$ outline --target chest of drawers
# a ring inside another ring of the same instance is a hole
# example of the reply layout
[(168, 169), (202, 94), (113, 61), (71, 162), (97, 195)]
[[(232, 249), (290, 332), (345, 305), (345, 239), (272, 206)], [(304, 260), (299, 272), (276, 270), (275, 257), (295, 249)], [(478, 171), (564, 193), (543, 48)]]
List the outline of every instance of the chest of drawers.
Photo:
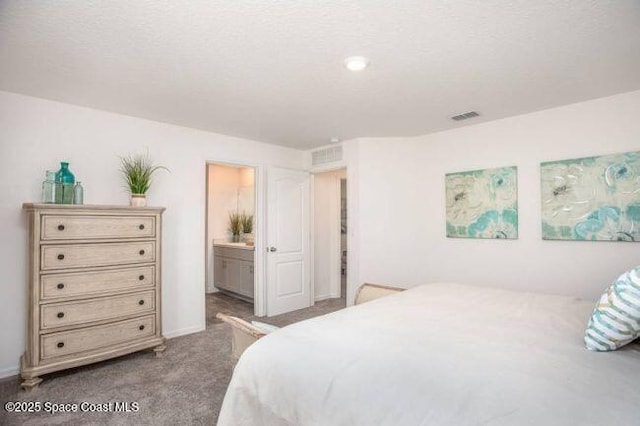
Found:
[(116, 206), (81, 206), (38, 204), (23, 204), (28, 217), (29, 241), (28, 308), (26, 350), (21, 360), (22, 386), (27, 389), (35, 388), (42, 380), (41, 375), (108, 359), (152, 347), (159, 355), (165, 348), (161, 325), (161, 237), (163, 208), (132, 208)]

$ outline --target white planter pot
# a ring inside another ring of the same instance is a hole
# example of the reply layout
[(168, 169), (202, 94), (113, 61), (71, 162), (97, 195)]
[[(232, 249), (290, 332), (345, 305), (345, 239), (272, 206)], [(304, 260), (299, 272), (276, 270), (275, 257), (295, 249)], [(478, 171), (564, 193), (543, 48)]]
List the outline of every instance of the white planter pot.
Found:
[(130, 205), (130, 206), (135, 207), (145, 207), (147, 204), (146, 195), (144, 194), (131, 194)]
[(243, 239), (245, 243), (249, 246), (253, 246), (254, 244), (255, 239), (253, 233), (244, 233), (243, 235)]

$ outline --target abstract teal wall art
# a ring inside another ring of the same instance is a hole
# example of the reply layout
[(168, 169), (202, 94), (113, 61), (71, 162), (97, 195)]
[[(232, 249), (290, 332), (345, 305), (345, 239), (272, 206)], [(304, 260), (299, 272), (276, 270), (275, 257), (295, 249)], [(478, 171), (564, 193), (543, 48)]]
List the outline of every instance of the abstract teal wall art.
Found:
[(640, 151), (617, 154), (541, 163), (542, 204), (542, 238), (548, 240), (619, 241), (640, 241)]
[(518, 239), (517, 167), (506, 167), (447, 174), (445, 179), (446, 197), (446, 231), (447, 237), (458, 238)]

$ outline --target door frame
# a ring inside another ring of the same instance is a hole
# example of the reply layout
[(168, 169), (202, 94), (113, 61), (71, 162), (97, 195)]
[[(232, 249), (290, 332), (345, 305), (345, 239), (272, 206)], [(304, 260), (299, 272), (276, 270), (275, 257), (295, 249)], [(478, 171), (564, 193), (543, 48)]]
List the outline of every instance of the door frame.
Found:
[[(350, 214), (350, 196), (349, 183), (350, 179), (349, 174), (349, 165), (342, 163), (314, 168), (310, 170), (311, 177), (310, 188), (310, 216), (311, 224), (310, 229), (311, 283), (311, 296), (315, 304), (315, 261), (315, 192), (315, 176), (319, 174), (341, 170), (345, 170), (345, 178), (347, 182), (346, 188), (347, 206), (347, 264), (346, 277), (347, 289), (345, 297), (347, 306), (350, 306), (349, 299), (349, 292), (351, 263), (352, 257), (350, 254), (352, 241), (350, 228), (351, 224)], [(340, 240), (341, 236), (340, 229), (341, 228), (340, 217), (338, 217), (338, 221), (336, 225), (338, 230), (337, 251), (340, 255), (336, 257), (330, 255), (330, 267), (335, 268), (338, 272), (338, 286), (337, 297), (340, 297), (341, 286), (340, 267), (341, 269), (341, 249)], [(340, 211), (340, 183), (341, 179), (337, 179), (338, 211)], [(333, 290), (330, 284), (330, 295)]]
[[(237, 167), (246, 167), (254, 169), (254, 196), (255, 208), (254, 217), (255, 221), (254, 278), (254, 316), (266, 316), (265, 254), (263, 249), (265, 246), (264, 242), (266, 227), (266, 217), (265, 210), (266, 206), (265, 173), (265, 166), (260, 164), (248, 162), (241, 162), (222, 160), (205, 160), (205, 228), (204, 237), (205, 277), (203, 285), (203, 289), (206, 295), (207, 289), (207, 284), (209, 280), (209, 270), (208, 265), (210, 250), (208, 239), (209, 185), (209, 165), (215, 165)], [(206, 296), (205, 298), (205, 312), (206, 310)]]

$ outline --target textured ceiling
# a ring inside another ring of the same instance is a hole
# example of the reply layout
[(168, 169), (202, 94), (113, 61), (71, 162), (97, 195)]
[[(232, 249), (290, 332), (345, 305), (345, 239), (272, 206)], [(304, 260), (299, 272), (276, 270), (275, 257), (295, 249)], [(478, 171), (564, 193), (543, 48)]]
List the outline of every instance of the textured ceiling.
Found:
[[(369, 0), (355, 1), (333, 0), (223, 0), (160, 1), (152, 0), (68, 1), (0, 0), (0, 89), (211, 131), (300, 148), (325, 145), (332, 136), (340, 138), (417, 135), (510, 116), (640, 88), (640, 0), (483, 0)], [(372, 65), (362, 73), (349, 73), (341, 61), (352, 54), (370, 57)], [(471, 110), (480, 111), (481, 117), (458, 124), (447, 117)]]

